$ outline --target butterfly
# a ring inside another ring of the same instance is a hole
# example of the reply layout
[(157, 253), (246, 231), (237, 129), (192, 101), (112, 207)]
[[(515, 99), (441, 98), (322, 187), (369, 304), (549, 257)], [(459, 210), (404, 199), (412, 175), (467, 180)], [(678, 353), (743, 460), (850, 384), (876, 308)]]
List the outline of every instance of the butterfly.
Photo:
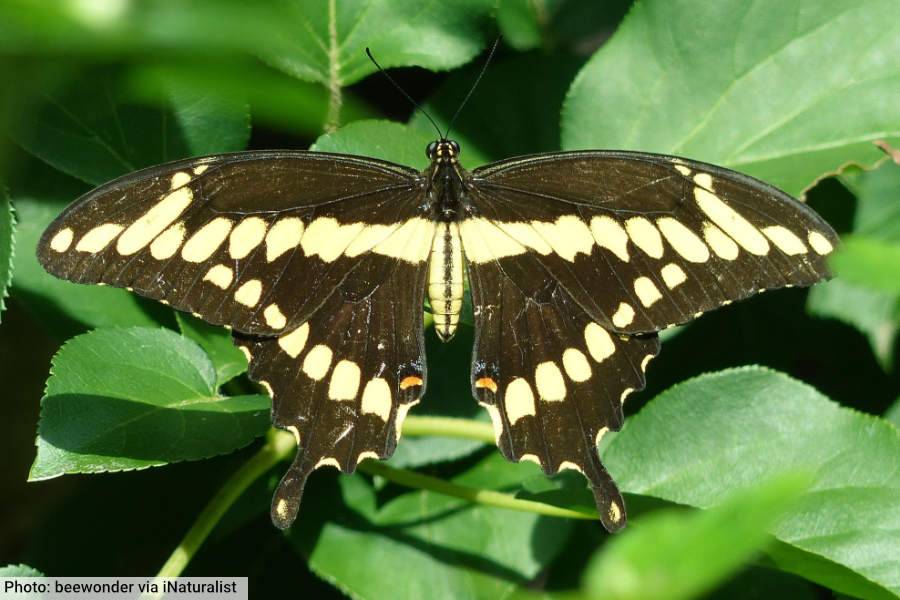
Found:
[(49, 273), (74, 282), (120, 286), (232, 329), (234, 341), (249, 359), (249, 375), (273, 396), (273, 424), (294, 434), (299, 450), (273, 496), (272, 520), (283, 529), (295, 520), (308, 474), (326, 465), (350, 474), (363, 459), (386, 459), (394, 452), (407, 411), (421, 399), (427, 382), (423, 332), (423, 300), (428, 297), (438, 338), (449, 341), (457, 330), (467, 277), (474, 307), (475, 340), (471, 372), (472, 394), (490, 414), (500, 451), (511, 461), (534, 461), (548, 474), (571, 468), (587, 477), (604, 527), (615, 532), (627, 522), (623, 498), (598, 457), (597, 446), (604, 433), (621, 429), (625, 397), (644, 387), (646, 366), (661, 350), (656, 332), (765, 289), (811, 285), (829, 276), (825, 258), (837, 246), (836, 232), (810, 208), (762, 181), (709, 164), (665, 155), (618, 151), (557, 152), (508, 159), (468, 171), (461, 166), (459, 144), (442, 136), (426, 148), (431, 163), (423, 172), (370, 157), (302, 151), (254, 151), (177, 161), (132, 173), (97, 188), (77, 200), (48, 227), (38, 245), (38, 259)]

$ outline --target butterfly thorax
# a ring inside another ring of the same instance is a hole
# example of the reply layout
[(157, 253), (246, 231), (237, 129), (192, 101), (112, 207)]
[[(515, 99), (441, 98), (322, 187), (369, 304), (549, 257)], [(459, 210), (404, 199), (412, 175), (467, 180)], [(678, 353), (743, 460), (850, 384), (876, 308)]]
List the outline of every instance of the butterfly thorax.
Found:
[(454, 141), (442, 140), (429, 145), (427, 153), (432, 162), (426, 172), (427, 182), (427, 195), (436, 227), (429, 260), (428, 283), (428, 293), (433, 315), (435, 330), (442, 341), (448, 341), (456, 331), (463, 299), (463, 259), (459, 231), (459, 221), (464, 218), (466, 207), (466, 179), (468, 175), (458, 162), (459, 147)]

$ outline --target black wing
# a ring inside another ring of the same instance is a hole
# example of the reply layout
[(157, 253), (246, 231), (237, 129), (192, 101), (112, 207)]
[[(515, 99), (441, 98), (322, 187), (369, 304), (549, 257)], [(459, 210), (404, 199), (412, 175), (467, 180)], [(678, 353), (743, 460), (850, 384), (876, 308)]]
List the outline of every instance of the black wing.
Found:
[(620, 495), (597, 457), (596, 443), (603, 432), (622, 427), (622, 403), (628, 394), (643, 387), (645, 366), (660, 350), (655, 332), (764, 289), (812, 284), (829, 276), (825, 258), (837, 243), (835, 232), (812, 210), (777, 189), (743, 175), (706, 164), (671, 157), (625, 152), (573, 152), (512, 159), (474, 170), (468, 188), (472, 214), (459, 226), (472, 290), (478, 334), (472, 368), (473, 392), (491, 413), (500, 448), (510, 460), (532, 459), (550, 474), (566, 467), (582, 471), (591, 483), (604, 525), (612, 531), (624, 525), (625, 514)]
[(211, 322), (232, 327), (237, 342), (251, 355), (250, 376), (265, 384), (274, 398), (273, 422), (293, 432), (301, 447), (273, 502), (273, 521), (286, 528), (296, 516), (305, 477), (315, 468), (329, 464), (349, 472), (366, 456), (388, 457), (394, 450), (402, 416), (421, 397), (425, 378), (422, 315), (425, 269), (435, 227), (422, 203), (424, 185), (418, 173), (401, 166), (357, 157), (301, 152), (250, 152), (180, 161), (134, 173), (100, 187), (78, 200), (50, 225), (38, 245), (39, 262), (52, 274), (80, 283), (100, 283), (129, 288)]

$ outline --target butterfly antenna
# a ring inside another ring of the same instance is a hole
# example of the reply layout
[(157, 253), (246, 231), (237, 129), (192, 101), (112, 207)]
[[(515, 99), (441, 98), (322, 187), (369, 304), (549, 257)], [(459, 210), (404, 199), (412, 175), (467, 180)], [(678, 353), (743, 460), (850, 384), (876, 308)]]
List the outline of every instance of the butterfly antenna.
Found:
[(413, 105), (415, 109), (422, 113), (429, 121), (435, 129), (438, 135), (441, 139), (445, 139), (441, 135), (441, 130), (431, 116), (405, 91), (387, 72), (376, 60), (367, 46), (365, 50), (368, 57), (377, 68), (398, 91)]
[(491, 48), (487, 58), (473, 85), (471, 87), (451, 119), (446, 134), (442, 137), (446, 140), (457, 118), (471, 97), (474, 91), (479, 84), (493, 58), (499, 44), (502, 36), (498, 36), (494, 42)]

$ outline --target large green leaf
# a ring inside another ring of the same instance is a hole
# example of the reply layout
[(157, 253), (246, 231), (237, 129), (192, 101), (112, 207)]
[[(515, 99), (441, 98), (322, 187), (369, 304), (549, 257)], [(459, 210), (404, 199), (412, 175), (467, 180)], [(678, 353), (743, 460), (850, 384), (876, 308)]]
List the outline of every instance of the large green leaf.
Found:
[(14, 260), (16, 219), (6, 189), (0, 183), (0, 314), (4, 309), (9, 287), (11, 282), (14, 264)]
[(32, 567), (22, 564), (11, 564), (1, 567), (0, 568), (0, 577), (44, 577), (44, 574)]
[(843, 237), (841, 248), (832, 256), (830, 262), (835, 274), (851, 282), (895, 295), (900, 295), (900, 244), (856, 234)]
[(192, 155), (243, 149), (249, 134), (249, 117), (246, 105), (234, 100), (196, 96), (190, 89), (180, 87), (169, 90), (169, 111), (138, 105), (124, 94), (117, 80), (107, 73), (89, 73), (91, 85), (87, 86), (79, 80), (48, 96), (45, 102), (35, 107), (16, 124), (12, 132), (13, 138), (27, 151), (59, 170), (90, 184), (96, 185), (140, 168)]
[(384, 120), (362, 120), (347, 125), (334, 132), (325, 134), (318, 138), (310, 149), (318, 151), (353, 154), (377, 158), (416, 168), (424, 168), (428, 163), (425, 153), (426, 146), (434, 139), (434, 132), (417, 124), (406, 125)]
[(869, 166), (884, 156), (871, 142), (875, 140), (900, 141), (900, 89), (900, 17), (895, 0), (797, 0), (789, 3), (778, 0), (717, 0), (648, 0), (637, 3), (612, 39), (584, 67), (570, 90), (563, 115), (563, 147), (568, 148), (621, 148), (663, 152), (700, 159), (755, 175), (797, 195), (822, 176), (836, 171), (850, 161)]
[(197, 318), (182, 312), (176, 312), (176, 317), (180, 331), (185, 337), (194, 341), (205, 351), (212, 362), (216, 371), (216, 384), (217, 388), (247, 370), (248, 365), (246, 357), (233, 343), (231, 333), (224, 328), (211, 325)]
[(767, 482), (757, 488), (745, 491), (707, 511), (690, 513), (682, 510), (661, 511), (643, 518), (596, 555), (587, 571), (586, 585), (589, 596), (613, 600), (676, 600), (694, 598), (709, 590), (744, 564), (771, 540), (767, 532), (780, 518), (805, 488), (805, 479), (790, 477)]
[(199, 459), (229, 452), (246, 445), (269, 428), (269, 397), (261, 396), (220, 397), (216, 390), (216, 372), (208, 357), (198, 345), (167, 329), (132, 328), (98, 330), (73, 338), (55, 356), (41, 407), (36, 459), (31, 469), (29, 480), (41, 480), (69, 473), (90, 473), (138, 469), (178, 461)]
[(35, 312), (43, 324), (62, 338), (90, 327), (120, 326), (158, 326), (157, 317), (162, 317), (169, 310), (162, 307), (148, 312), (149, 305), (137, 296), (124, 290), (105, 286), (79, 285), (58, 279), (45, 272), (38, 262), (35, 254), (37, 243), (44, 229), (65, 205), (58, 203), (21, 197), (15, 199), (19, 220), (17, 234), (18, 250), (15, 257), (16, 278), (12, 290), (13, 297)]
[(494, 0), (340, 0), (323, 0), (315, 2), (289, 3), (293, 13), (277, 35), (276, 52), (264, 51), (263, 55), (269, 62), (302, 79), (330, 85), (349, 85), (377, 70), (364, 52), (368, 46), (383, 67), (418, 66), (434, 70), (446, 70), (467, 62), (483, 48), (483, 29), (494, 5)]
[[(308, 556), (310, 568), (352, 597), (364, 599), (396, 598), (497, 599), (532, 580), (561, 550), (570, 532), (570, 522), (527, 513), (488, 508), (427, 491), (406, 492), (382, 503), (366, 479), (356, 476), (338, 478), (339, 491), (328, 495), (322, 477), (317, 482), (317, 494), (307, 494), (300, 518), (291, 532), (291, 539), (302, 553)], [(495, 489), (517, 484), (532, 469), (510, 464), (494, 454), (454, 479), (458, 484)]]
[[(730, 491), (785, 471), (803, 471), (816, 474), (811, 489), (771, 532), (784, 543), (781, 555), (774, 558), (781, 567), (845, 593), (865, 597), (888, 597), (900, 589), (900, 571), (895, 558), (900, 555), (900, 472), (897, 461), (900, 454), (900, 432), (885, 421), (839, 407), (812, 388), (779, 373), (760, 368), (744, 368), (705, 375), (676, 386), (649, 403), (638, 415), (630, 418), (624, 431), (613, 439), (604, 455), (606, 463), (623, 490), (692, 506), (709, 507), (719, 502)], [(835, 569), (820, 569), (825, 560), (840, 566)], [(803, 559), (803, 553), (819, 558), (818, 562)]]

